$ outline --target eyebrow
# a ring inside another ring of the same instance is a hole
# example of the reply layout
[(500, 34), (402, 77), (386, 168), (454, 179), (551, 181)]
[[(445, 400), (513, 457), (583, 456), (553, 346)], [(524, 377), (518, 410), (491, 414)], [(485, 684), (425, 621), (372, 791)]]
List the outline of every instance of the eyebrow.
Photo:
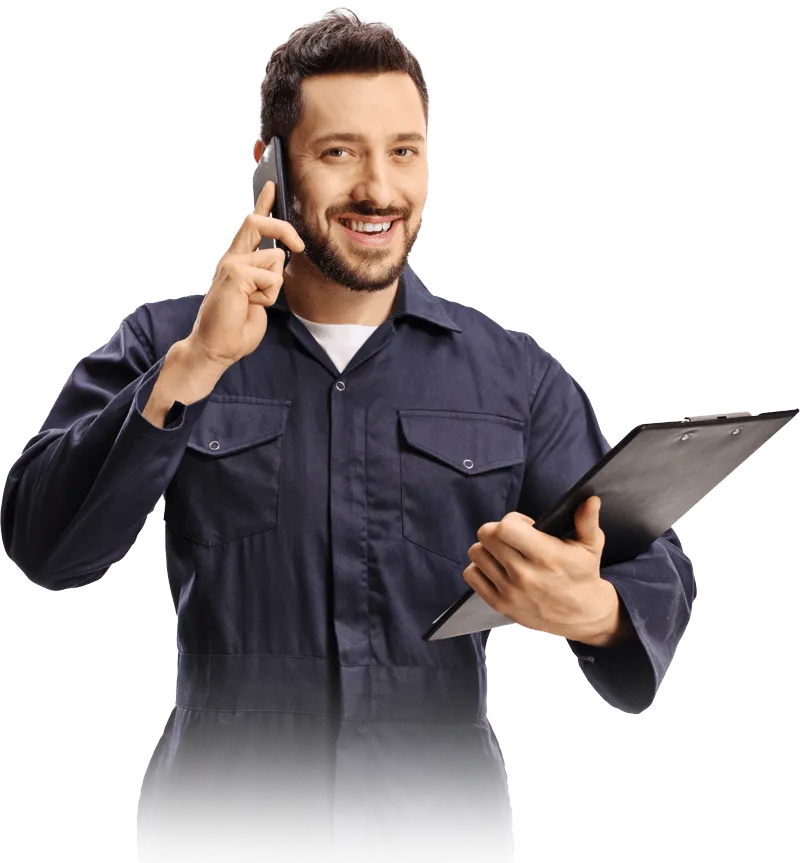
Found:
[[(360, 143), (364, 143), (366, 140), (365, 136), (353, 133), (334, 132), (316, 137), (309, 142), (309, 146), (314, 147), (333, 141), (342, 141)], [(425, 137), (419, 133), (415, 132), (397, 133), (391, 141), (391, 143), (395, 143), (399, 141), (408, 141), (425, 142)]]

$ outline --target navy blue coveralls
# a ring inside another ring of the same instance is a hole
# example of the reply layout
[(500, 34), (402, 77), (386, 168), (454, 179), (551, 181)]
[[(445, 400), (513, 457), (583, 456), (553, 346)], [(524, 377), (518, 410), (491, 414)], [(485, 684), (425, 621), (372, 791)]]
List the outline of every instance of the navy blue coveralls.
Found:
[[(202, 295), (144, 303), (123, 319), (109, 340), (77, 363), (38, 432), (29, 439), (7, 475), (0, 512), (0, 531), (6, 552), (32, 582), (53, 591), (95, 583), (127, 553), (163, 494), (168, 583), (177, 614), (177, 699), (143, 777), (137, 813), (139, 863), (512, 863), (514, 852), (511, 801), (502, 751), (487, 715), (486, 631), (430, 643), (420, 637), (433, 620), (468, 588), (462, 576), (478, 527), (515, 509), (537, 519), (610, 448), (585, 390), (530, 334), (505, 328), (478, 310), (434, 295), (409, 265), (401, 279), (392, 313), (367, 339), (342, 373), (287, 306), (283, 290), (269, 312), (269, 326), (260, 347), (227, 370), (208, 398), (174, 408), (162, 429), (141, 415), (170, 345), (190, 334)], [(602, 698), (620, 710), (638, 714), (652, 703), (689, 621), (696, 588), (692, 563), (672, 528), (636, 559), (602, 569), (630, 613), (639, 640), (623, 651), (569, 642), (587, 679)]]

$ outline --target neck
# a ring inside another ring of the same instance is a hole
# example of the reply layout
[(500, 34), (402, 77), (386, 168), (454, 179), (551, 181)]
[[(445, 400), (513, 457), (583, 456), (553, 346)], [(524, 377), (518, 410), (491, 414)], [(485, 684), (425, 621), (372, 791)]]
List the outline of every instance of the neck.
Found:
[(336, 324), (356, 324), (378, 326), (391, 315), (400, 278), (386, 288), (376, 291), (356, 291), (327, 279), (301, 255), (293, 254), (288, 268), (284, 271), (283, 288), (287, 303), (292, 312), (312, 322)]

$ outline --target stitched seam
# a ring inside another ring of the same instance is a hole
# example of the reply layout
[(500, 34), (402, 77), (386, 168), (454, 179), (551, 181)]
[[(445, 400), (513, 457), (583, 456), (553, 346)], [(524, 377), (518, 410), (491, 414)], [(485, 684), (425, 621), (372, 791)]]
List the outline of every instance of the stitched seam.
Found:
[(530, 410), (531, 415), (533, 414), (534, 408), (540, 393), (541, 393), (545, 379), (553, 366), (554, 358), (552, 355), (533, 396), (531, 403)]
[[(449, 465), (456, 468), (465, 475), (475, 475), (476, 471), (466, 468), (454, 461), (448, 456), (431, 449), (425, 448), (417, 444), (410, 444), (415, 448), (427, 453), (445, 462)], [(513, 464), (521, 463), (524, 459), (524, 455), (516, 457), (514, 461), (507, 459), (501, 459), (488, 462), (482, 462), (479, 466), (477, 473), (481, 472), (495, 466), (509, 466)]]
[(128, 323), (135, 336), (142, 346), (152, 359), (150, 363), (151, 367), (156, 362), (156, 358), (153, 344), (138, 324), (134, 324), (133, 319), (129, 317), (127, 317), (123, 320)]
[(209, 401), (222, 404), (241, 403), (252, 404), (262, 406), (271, 406), (288, 407), (292, 405), (292, 400), (280, 399), (272, 399), (238, 395), (220, 394), (211, 394)]
[[(367, 729), (364, 739), (364, 795), (366, 800), (367, 818), (367, 834), (364, 838), (364, 851), (367, 856), (363, 859), (369, 860), (369, 829), (372, 822), (371, 812), (372, 810), (372, 802), (369, 791), (369, 746), (372, 736)], [(372, 707), (372, 685), (370, 682), (369, 689), (370, 707)]]
[[(344, 667), (368, 667), (415, 668), (450, 671), (470, 671), (476, 668), (487, 668), (486, 663), (481, 663), (463, 667), (452, 667), (415, 664), (369, 663), (352, 663), (338, 662), (337, 665)], [(329, 657), (318, 657), (286, 654), (264, 653), (233, 654), (213, 653), (195, 653), (179, 652), (179, 656), (222, 657), (227, 658), (260, 657), (290, 658), (311, 661), (328, 661)]]
[[(321, 713), (306, 711), (273, 709), (267, 708), (231, 708), (227, 709), (190, 707), (176, 703), (176, 709), (218, 713), (261, 712), (308, 715), (333, 718), (343, 722), (351, 721), (363, 721), (362, 717), (347, 717), (341, 716), (335, 712), (327, 713)], [(481, 718), (477, 719), (456, 720), (450, 719), (445, 720), (447, 725), (475, 725), (485, 723), (485, 714), (481, 712)], [(416, 720), (410, 719), (397, 719), (393, 717), (386, 720), (393, 723), (430, 724), (433, 720), (426, 718)]]
[(327, 661), (329, 657), (320, 657), (286, 654), (264, 653), (243, 653), (238, 654), (218, 653), (193, 653), (180, 651), (178, 656), (201, 656), (203, 657), (210, 656), (230, 658), (251, 657), (270, 657), (303, 659), (313, 661)]
[(261, 529), (229, 539), (221, 540), (217, 542), (212, 542), (206, 541), (190, 536), (178, 529), (171, 523), (167, 520), (165, 511), (163, 520), (166, 525), (172, 532), (186, 540), (205, 548), (212, 548), (232, 542), (236, 542), (251, 536), (256, 536), (270, 531), (279, 526), (277, 522), (270, 527), (265, 529)]
[(190, 707), (186, 705), (176, 703), (176, 707), (183, 710), (191, 710), (203, 712), (224, 712), (228, 713), (249, 712), (259, 712), (276, 713), (297, 714), (327, 717), (333, 714), (308, 711), (290, 710), (285, 710), (270, 708), (208, 708)]
[(404, 539), (419, 547), (455, 563), (460, 563), (459, 559), (453, 557), (440, 551), (430, 548), (424, 544), (413, 539), (409, 534), (412, 526), (406, 516), (405, 491), (405, 486), (403, 466), (404, 459), (402, 448), (398, 452), (400, 463), (400, 478), (401, 518), (401, 532)]
[(419, 416), (446, 417), (456, 419), (468, 419), (485, 422), (496, 423), (500, 419), (502, 425), (507, 425), (516, 428), (523, 428), (526, 422), (513, 417), (507, 417), (503, 415), (479, 413), (448, 411), (405, 409), (399, 409), (399, 413), (403, 416)]
[[(216, 457), (229, 454), (233, 454), (253, 443), (256, 443), (260, 441), (267, 442), (278, 438), (284, 434), (284, 430), (277, 432), (271, 432), (265, 437), (259, 436), (243, 441), (237, 441), (230, 449), (209, 450), (204, 446), (202, 452)], [(195, 445), (192, 448), (199, 446), (193, 441), (189, 442)]]
[(368, 647), (370, 655), (374, 655), (374, 649), (372, 633), (372, 596), (370, 574), (370, 563), (369, 559), (370, 539), (369, 527), (371, 522), (368, 503), (369, 475), (368, 470), (369, 462), (367, 449), (368, 445), (369, 411), (369, 406), (364, 412), (364, 438), (363, 442), (364, 474), (364, 524), (365, 538), (364, 563), (366, 574), (367, 606), (367, 621)]

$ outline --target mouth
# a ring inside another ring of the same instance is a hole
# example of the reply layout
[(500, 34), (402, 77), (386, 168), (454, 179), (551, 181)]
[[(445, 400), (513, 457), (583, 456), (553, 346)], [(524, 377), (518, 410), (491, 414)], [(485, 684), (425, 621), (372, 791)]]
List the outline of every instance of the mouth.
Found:
[[(402, 219), (396, 218), (391, 220), (385, 219), (378, 223), (340, 217), (335, 220), (350, 238), (362, 245), (369, 246), (385, 246), (390, 244)], [(366, 231), (353, 230), (354, 225), (358, 228), (374, 227), (378, 230)], [(378, 226), (382, 224), (384, 225), (388, 224), (388, 228)]]

